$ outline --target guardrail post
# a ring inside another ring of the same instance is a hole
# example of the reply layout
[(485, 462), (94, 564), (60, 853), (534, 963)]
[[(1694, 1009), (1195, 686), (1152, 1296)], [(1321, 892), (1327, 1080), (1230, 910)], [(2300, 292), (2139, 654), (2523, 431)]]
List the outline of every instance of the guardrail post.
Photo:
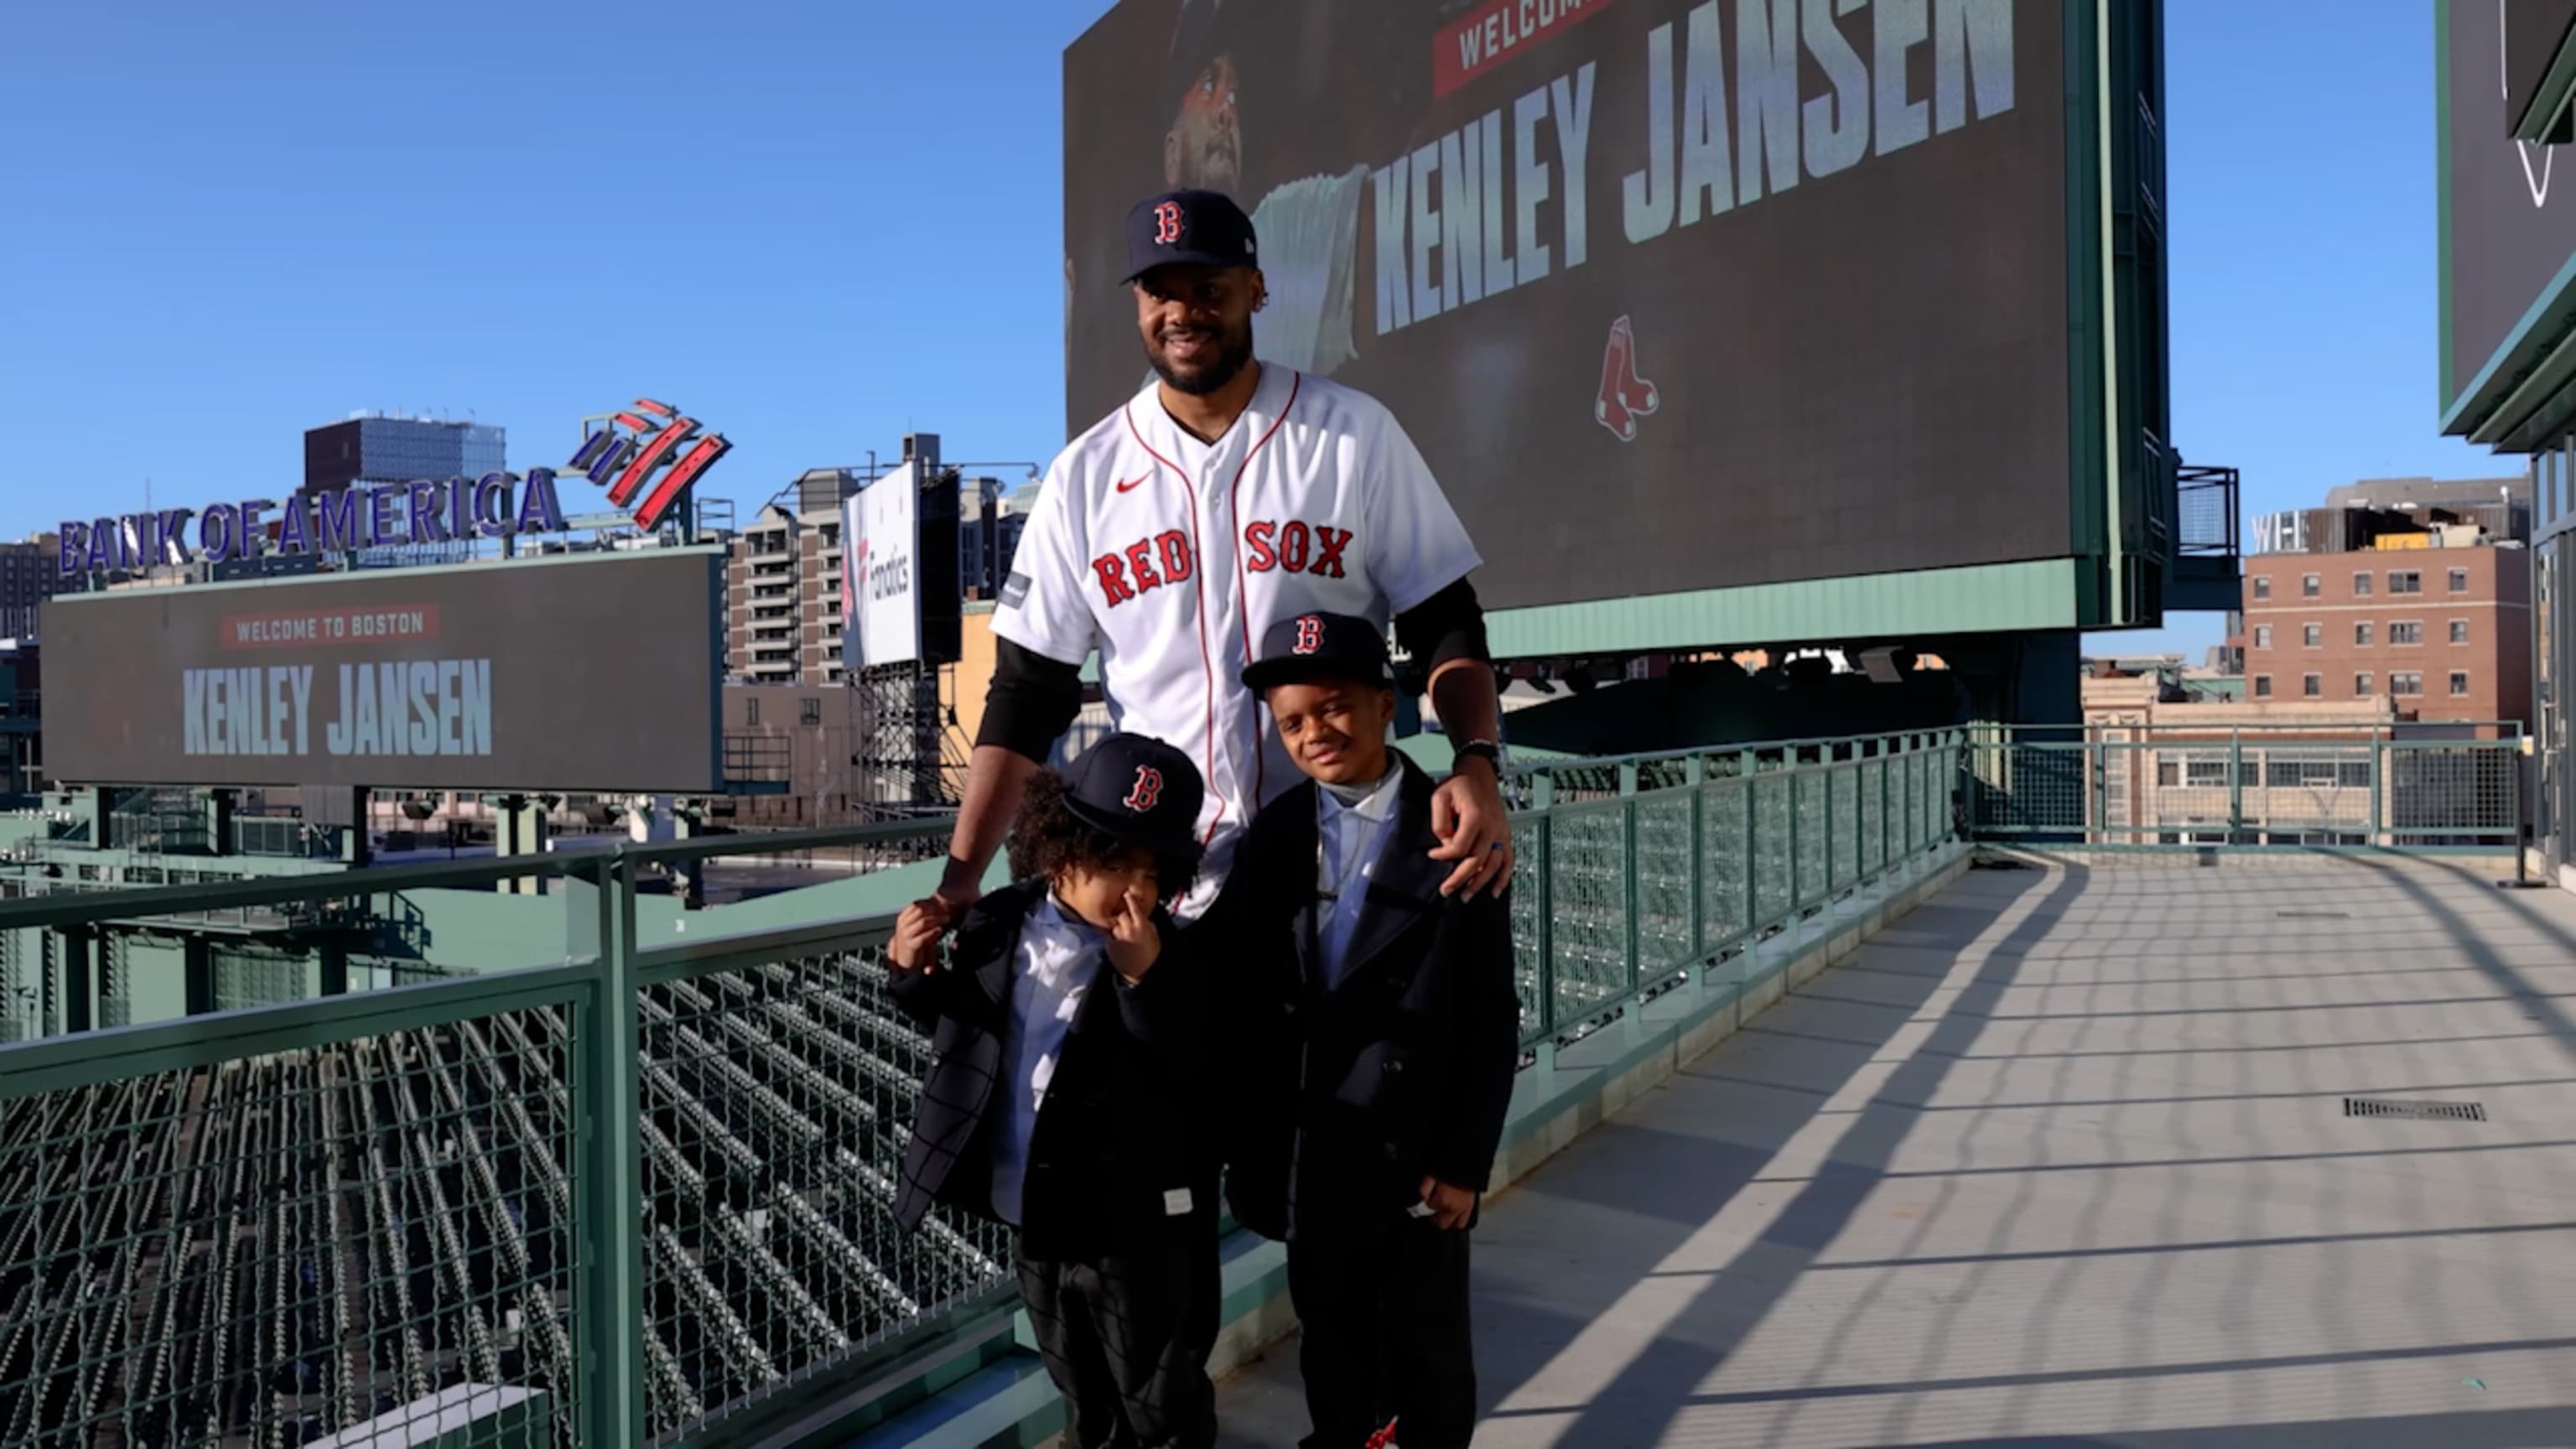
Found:
[(2375, 724), (2370, 731), (2368, 749), (2369, 816), (2365, 837), (2365, 848), (2376, 848), (2379, 844), (2383, 805), (2382, 755), (2379, 729)]
[(1753, 750), (1740, 751), (1738, 772), (1741, 782), (1744, 822), (1741, 840), (1743, 850), (1745, 907), (1742, 959), (1747, 969), (1759, 938), (1760, 920), (1760, 882), (1758, 820), (1759, 793), (1755, 779), (1758, 768), (1758, 756)]
[(1837, 791), (1834, 784), (1839, 747), (1829, 741), (1819, 749), (1822, 762), (1821, 778), (1826, 798), (1823, 813), (1823, 894), (1821, 903), (1825, 917), (1830, 922), (1836, 891), (1836, 815)]
[[(1640, 905), (1642, 870), (1639, 836), (1639, 767), (1633, 759), (1620, 763), (1618, 788), (1622, 801), (1623, 862), (1628, 880), (1622, 897), (1625, 905), (1623, 931), (1625, 989), (1632, 994), (1640, 987), (1642, 950)], [(1630, 1019), (1633, 1025), (1637, 1008), (1630, 1006)]]
[(1690, 897), (1688, 909), (1690, 947), (1695, 983), (1705, 985), (1707, 938), (1705, 913), (1707, 760), (1703, 755), (1693, 754), (1685, 764), (1685, 777), (1690, 799), (1690, 868), (1688, 874)]
[(2109, 843), (2109, 789), (2107, 744), (2097, 737), (2087, 740), (2087, 749), (2092, 800), (2091, 827), (2087, 832), (2088, 843)]
[(2241, 734), (2237, 729), (2231, 728), (2228, 760), (2229, 812), (2227, 843), (2231, 845), (2244, 845), (2242, 758)]
[(1891, 767), (1898, 756), (1897, 742), (1891, 738), (1878, 741), (1881, 857), (1879, 864), (1881, 874), (1890, 873), (1901, 857), (1894, 843), (1897, 835), (1891, 814), (1892, 792), (1890, 782)]
[(1540, 1070), (1552, 1072), (1555, 1066), (1557, 1009), (1555, 983), (1554, 918), (1554, 881), (1556, 862), (1553, 839), (1553, 773), (1540, 773), (1532, 780), (1531, 795), (1536, 821), (1540, 860), (1539, 865), (1537, 923), (1537, 986), (1540, 1035), (1536, 1065)]
[(1787, 865), (1789, 885), (1788, 922), (1797, 921), (1804, 904), (1804, 885), (1799, 845), (1800, 823), (1800, 788), (1803, 775), (1800, 747), (1792, 746), (1786, 753), (1788, 806), (1787, 815)]
[(2509, 794), (2511, 798), (2511, 829), (2509, 838), (2515, 865), (2514, 881), (2517, 888), (2529, 886), (2523, 832), (2525, 817), (2523, 751), (2520, 734), (2518, 730), (2512, 752), (2507, 758), (2511, 783)]
[(621, 850), (600, 862), (599, 933), (594, 990), (583, 1004), (575, 1039), (575, 1106), (579, 1129), (576, 1161), (578, 1282), (577, 1347), (585, 1372), (577, 1406), (581, 1444), (627, 1445), (644, 1443), (642, 1191), (639, 1151), (639, 999), (633, 971), (636, 918), (633, 867)]

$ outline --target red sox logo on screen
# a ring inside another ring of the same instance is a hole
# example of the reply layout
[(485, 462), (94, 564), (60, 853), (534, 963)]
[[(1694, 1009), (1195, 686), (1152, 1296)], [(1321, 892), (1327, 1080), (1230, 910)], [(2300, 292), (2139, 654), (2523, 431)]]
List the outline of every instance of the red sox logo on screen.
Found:
[(1315, 615), (1305, 615), (1296, 620), (1297, 633), (1291, 650), (1294, 654), (1302, 656), (1316, 653), (1320, 647), (1321, 618)]
[(1595, 419), (1623, 443), (1635, 441), (1638, 419), (1655, 413), (1661, 401), (1656, 386), (1638, 375), (1635, 353), (1636, 344), (1630, 318), (1623, 314), (1611, 325), (1595, 407)]
[(1167, 246), (1177, 243), (1181, 236), (1181, 212), (1177, 202), (1165, 201), (1156, 206), (1154, 213), (1157, 225), (1155, 240), (1157, 244)]
[(1157, 804), (1164, 782), (1159, 770), (1149, 766), (1139, 766), (1131, 792), (1122, 803), (1132, 811), (1141, 813), (1151, 810)]

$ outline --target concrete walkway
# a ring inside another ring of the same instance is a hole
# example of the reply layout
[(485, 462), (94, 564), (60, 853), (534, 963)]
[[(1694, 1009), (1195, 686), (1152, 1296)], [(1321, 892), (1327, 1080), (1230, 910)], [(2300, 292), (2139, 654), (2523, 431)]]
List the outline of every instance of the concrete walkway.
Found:
[[(2299, 856), (2202, 868), (2179, 862), (1978, 870), (1494, 1201), (1476, 1245), (1483, 1449), (1945, 1444), (2443, 1446), (2576, 1445), (2576, 896), (2495, 890), (2488, 867)], [(1294, 1446), (1305, 1427), (1292, 1341), (1227, 1386), (1228, 1446)], [(2482, 1105), (2487, 1120), (2383, 1120), (2346, 1116), (2347, 1095)]]

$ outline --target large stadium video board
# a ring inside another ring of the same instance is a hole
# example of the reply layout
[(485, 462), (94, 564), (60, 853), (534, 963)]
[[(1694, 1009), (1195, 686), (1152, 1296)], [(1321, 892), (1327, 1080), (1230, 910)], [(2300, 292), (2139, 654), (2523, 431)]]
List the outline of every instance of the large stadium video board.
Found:
[[(2443, 354), (2441, 393), (2446, 412), (2459, 402), (2514, 339), (2516, 330), (2576, 253), (2576, 148), (2516, 141), (2508, 108), (2519, 109), (2511, 94), (2519, 83), (2525, 100), (2537, 81), (2528, 74), (2543, 55), (2514, 53), (2515, 41), (2555, 54), (2557, 35), (2525, 36), (2520, 25), (2508, 28), (2502, 6), (2491, 0), (2449, 0), (2440, 7), (2443, 55)], [(2566, 175), (2556, 169), (2560, 160), (2570, 162)]]
[(1206, 185), (1232, 192), (1254, 215), (1272, 302), (1253, 322), (1261, 357), (1353, 385), (1386, 401), (1428, 458), (1487, 560), (1476, 585), (1489, 605), (1516, 606), (2067, 556), (2071, 543), (2070, 347), (2080, 344), (2070, 313), (2065, 29), (2059, 6), (2042, 0), (1488, 0), (1124, 0), (1066, 51), (1067, 423), (1076, 432), (1121, 405), (1148, 377), (1122, 264), (1125, 210), (1165, 186)]
[(48, 663), (44, 724), (49, 775), (68, 783), (707, 792), (720, 787), (718, 606), (722, 561), (711, 551), (675, 551), (346, 574), (259, 584), (141, 589), (59, 597), (46, 605), (42, 625)]

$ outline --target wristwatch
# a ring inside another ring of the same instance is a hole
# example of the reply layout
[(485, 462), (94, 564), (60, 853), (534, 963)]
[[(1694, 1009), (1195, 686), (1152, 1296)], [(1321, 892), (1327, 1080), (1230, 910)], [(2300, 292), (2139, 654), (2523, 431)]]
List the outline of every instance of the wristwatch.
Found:
[(1505, 762), (1502, 745), (1497, 741), (1480, 739), (1463, 741), (1453, 747), (1453, 759), (1476, 757), (1484, 758), (1493, 768), (1498, 778), (1504, 771)]

